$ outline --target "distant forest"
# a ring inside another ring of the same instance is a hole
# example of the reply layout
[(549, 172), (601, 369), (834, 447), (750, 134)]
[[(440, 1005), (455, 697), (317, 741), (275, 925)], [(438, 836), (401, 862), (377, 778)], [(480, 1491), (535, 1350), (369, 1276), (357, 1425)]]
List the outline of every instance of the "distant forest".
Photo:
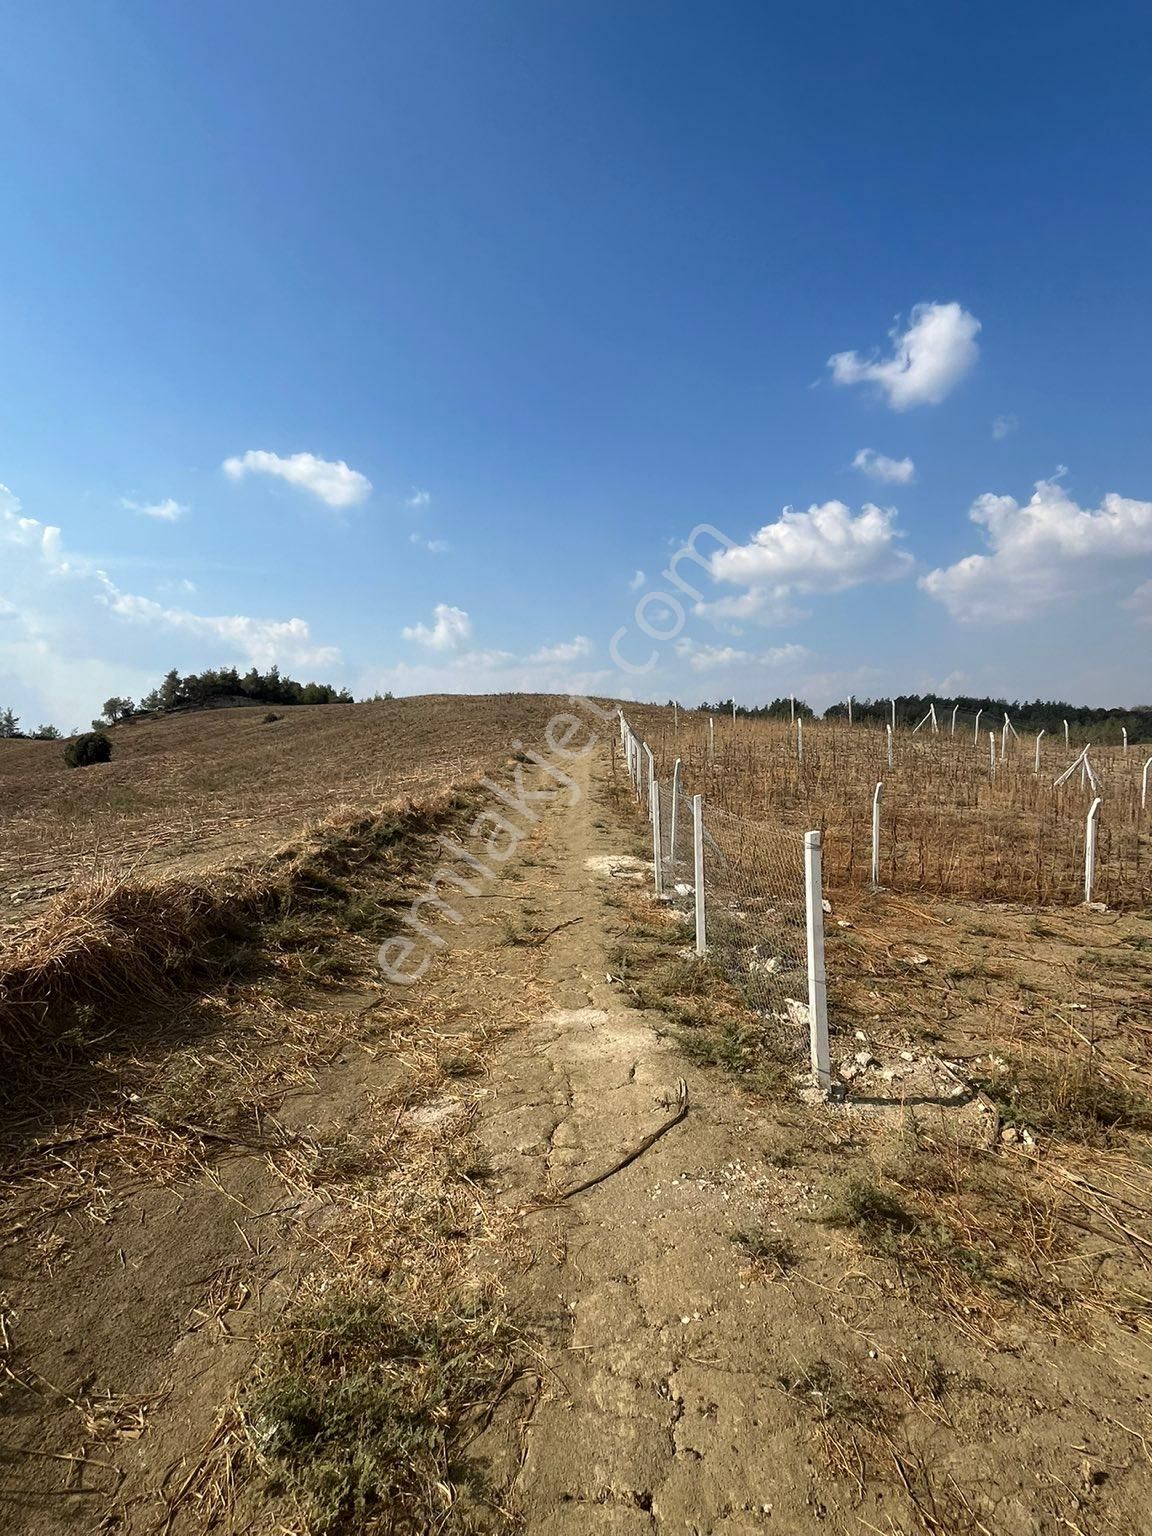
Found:
[[(1002, 723), (1005, 712), (1021, 735), (1043, 730), (1054, 735), (1062, 732), (1065, 719), (1078, 737), (1119, 742), (1122, 730), (1127, 730), (1129, 743), (1152, 741), (1152, 705), (1126, 708), (1095, 708), (1058, 701), (1011, 701), (1001, 698), (926, 694), (895, 696), (897, 728), (911, 728), (919, 724), (935, 705), (940, 730), (949, 731), (953, 709), (958, 711), (958, 719), (970, 726), (979, 711), (992, 729)], [(813, 719), (816, 713), (801, 699), (778, 698), (766, 705), (751, 707), (735, 705), (737, 718), (790, 719), (794, 708), (796, 718)], [(892, 721), (892, 698), (852, 700), (853, 722), (884, 726)], [(731, 698), (697, 706), (699, 710), (719, 715), (732, 713), (733, 702)], [(846, 701), (834, 704), (824, 711), (825, 720), (847, 720), (848, 706)]]

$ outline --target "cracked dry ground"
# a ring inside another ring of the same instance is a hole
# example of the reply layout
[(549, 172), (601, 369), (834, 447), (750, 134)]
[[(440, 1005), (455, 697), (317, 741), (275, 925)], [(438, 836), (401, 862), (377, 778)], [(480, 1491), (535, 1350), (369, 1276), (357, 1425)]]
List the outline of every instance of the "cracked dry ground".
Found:
[[(584, 793), (571, 809), (558, 794), (497, 887), (460, 906), (465, 917), (425, 981), (404, 998), (414, 1017), (481, 1046), (486, 1072), (476, 1080), (420, 1080), (413, 1054), (354, 1037), (306, 1097), (287, 1097), (280, 1124), (357, 1131), (371, 1102), (410, 1077), (415, 1134), (471, 1129), (491, 1164), (466, 1264), (496, 1283), (530, 1343), (530, 1368), (470, 1450), (486, 1465), (508, 1521), (533, 1536), (630, 1536), (634, 1533), (735, 1536), (777, 1532), (950, 1536), (1090, 1536), (1144, 1530), (1152, 1493), (1145, 1425), (1150, 1365), (1132, 1334), (1077, 1342), (1019, 1314), (994, 1345), (913, 1300), (895, 1268), (814, 1221), (853, 1141), (838, 1113), (755, 1097), (722, 1073), (689, 1065), (660, 1014), (638, 1009), (608, 976), (611, 947), (645, 900), (618, 856), (636, 851), (637, 823), (612, 793), (613, 767), (599, 758), (574, 770)], [(104, 1524), (80, 1498), (4, 1506), (12, 1533), (200, 1531), (209, 1527), (195, 1499), (168, 1513), (156, 1490), (193, 1476), (222, 1404), (250, 1371), (256, 1315), (272, 1315), (316, 1256), (303, 1241), (305, 1227), (323, 1232), (323, 1210), (285, 1204), (273, 1171), (251, 1156), (226, 1163), (218, 1196), (200, 1181), (179, 1193), (186, 1209), (210, 1208), (178, 1270), (206, 1273), (225, 1261), (238, 1283), (220, 1336), (187, 1335), (189, 1296), (99, 1365), (100, 1383), (126, 1398), (169, 1390), (139, 1440), (93, 1453), (127, 1467), (114, 1522)], [(79, 1254), (73, 1278), (104, 1266), (96, 1297), (126, 1316), (124, 1285), (176, 1287), (182, 1221), (175, 1215), (143, 1249), (115, 1219), (101, 1234), (103, 1258)], [(290, 1509), (263, 1507), (250, 1473), (224, 1508), (212, 1505), (213, 1528), (237, 1533), (300, 1530)], [(796, 1259), (782, 1270), (749, 1262), (733, 1235), (756, 1225), (777, 1235)], [(688, 1080), (689, 1113), (633, 1161), (577, 1195), (555, 1198), (610, 1170), (675, 1114), (679, 1079)], [(84, 1355), (87, 1304), (83, 1284), (53, 1303), (77, 1307), (70, 1349)], [(45, 1360), (61, 1370), (60, 1340), (41, 1327)], [(67, 1440), (42, 1439), (57, 1455)]]

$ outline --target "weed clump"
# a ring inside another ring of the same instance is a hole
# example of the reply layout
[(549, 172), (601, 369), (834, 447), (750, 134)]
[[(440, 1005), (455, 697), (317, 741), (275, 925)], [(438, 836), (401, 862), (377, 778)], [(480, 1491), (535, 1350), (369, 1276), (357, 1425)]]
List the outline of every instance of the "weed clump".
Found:
[(481, 1473), (462, 1454), (468, 1429), (493, 1407), (514, 1375), (511, 1331), (502, 1312), (483, 1303), (448, 1303), (432, 1315), (396, 1286), (388, 1285), (382, 1291), (327, 1299), (300, 1310), (290, 1320), (244, 1406), (245, 1425), (252, 1444), (269, 1469), (269, 1493), (288, 1493), (301, 1504), (317, 1536), (334, 1536), (363, 1529), (365, 1520), (382, 1515), (385, 1529), (395, 1534), (483, 1530)]
[(80, 768), (108, 762), (112, 756), (112, 743), (103, 732), (91, 732), (76, 737), (67, 744), (64, 755), (67, 766), (71, 768)]

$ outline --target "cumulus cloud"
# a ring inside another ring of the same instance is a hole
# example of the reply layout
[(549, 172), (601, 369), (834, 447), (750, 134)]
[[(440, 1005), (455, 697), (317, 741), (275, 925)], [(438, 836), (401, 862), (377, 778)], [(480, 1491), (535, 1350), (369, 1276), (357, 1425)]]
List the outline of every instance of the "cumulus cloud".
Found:
[(643, 570), (637, 569), (633, 576), (628, 583), (630, 590), (638, 591), (646, 584), (647, 578)]
[(471, 640), (473, 633), (472, 620), (465, 610), (439, 602), (434, 609), (434, 623), (430, 626), (419, 623), (401, 630), (403, 637), (434, 651), (445, 652), (456, 650)]
[(316, 496), (331, 508), (342, 509), (361, 503), (369, 496), (372, 486), (367, 477), (351, 468), (343, 461), (327, 461), (309, 453), (298, 453), (285, 457), (263, 450), (249, 450), (241, 456), (230, 457), (224, 461), (223, 470), (230, 478), (238, 480), (252, 473), (270, 475), (284, 480)]
[(905, 484), (911, 483), (915, 476), (914, 462), (909, 456), (899, 460), (895, 460), (870, 448), (863, 448), (857, 452), (853, 460), (853, 466), (870, 478), (884, 483)]
[(140, 504), (123, 497), (122, 504), (126, 509), (159, 521), (176, 522), (188, 513), (189, 507), (170, 498), (154, 503)]
[(0, 485), (0, 540), (35, 551), (50, 570), (63, 574), (70, 569), (63, 555), (61, 530), (57, 526), (41, 524), (38, 520), (21, 515), (21, 503), (6, 486)]
[(675, 651), (680, 659), (686, 661), (692, 671), (698, 673), (719, 670), (740, 665), (752, 665), (774, 667), (801, 660), (809, 654), (805, 647), (791, 643), (758, 652), (752, 652), (734, 647), (702, 644), (688, 637), (676, 642)]
[(1082, 509), (1054, 479), (1037, 481), (1032, 499), (1022, 507), (1012, 496), (980, 495), (968, 515), (982, 531), (990, 552), (973, 554), (948, 567), (933, 570), (921, 579), (921, 587), (947, 607), (954, 618), (966, 622), (1005, 622), (1027, 618), (1059, 600), (1071, 598), (1121, 570), (1128, 561), (1152, 555), (1152, 504), (1108, 493), (1096, 509)]
[(1019, 425), (1018, 417), (1011, 414), (1003, 414), (996, 417), (993, 421), (991, 430), (993, 438), (998, 441), (1003, 440), (1017, 430)]
[(1136, 615), (1138, 622), (1152, 624), (1152, 579), (1142, 584), (1122, 605)]
[(186, 609), (166, 606), (152, 599), (120, 591), (102, 571), (96, 575), (102, 587), (101, 600), (116, 616), (135, 622), (184, 632), (202, 638), (220, 641), (232, 647), (233, 652), (258, 665), (270, 665), (275, 662), (299, 665), (319, 666), (337, 664), (342, 656), (337, 648), (314, 645), (309, 624), (302, 619), (272, 620), (239, 615), (211, 616), (197, 614)]
[(874, 384), (894, 410), (902, 411), (922, 404), (938, 404), (975, 364), (979, 351), (975, 338), (982, 324), (958, 303), (920, 303), (913, 308), (907, 329), (901, 332), (898, 327), (889, 332), (893, 345), (891, 357), (866, 359), (854, 350), (835, 354), (827, 361), (835, 383), (842, 385)]
[(540, 648), (525, 659), (532, 664), (564, 663), (588, 656), (593, 650), (592, 641), (587, 637), (578, 634), (570, 641)]
[(710, 569), (715, 581), (745, 588), (740, 595), (698, 605), (697, 611), (704, 616), (725, 620), (758, 619), (764, 622), (785, 622), (796, 614), (791, 600), (795, 594), (834, 593), (867, 582), (892, 580), (905, 575), (914, 562), (898, 545), (895, 510), (866, 504), (856, 516), (843, 502), (831, 501), (799, 512), (788, 506), (776, 521), (761, 528), (748, 543), (723, 549), (711, 558)]
[(405, 504), (409, 508), (415, 510), (427, 507), (431, 501), (431, 494), (425, 489), (414, 487)]

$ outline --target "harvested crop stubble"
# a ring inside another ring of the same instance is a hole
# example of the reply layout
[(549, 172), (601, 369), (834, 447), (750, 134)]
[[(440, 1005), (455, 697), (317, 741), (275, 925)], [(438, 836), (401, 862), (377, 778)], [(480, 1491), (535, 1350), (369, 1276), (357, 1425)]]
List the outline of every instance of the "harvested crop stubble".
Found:
[(335, 812), (264, 865), (223, 869), (204, 879), (174, 878), (152, 883), (106, 871), (56, 897), (38, 920), (20, 932), (6, 950), (0, 948), (0, 1068), (15, 1077), (22, 1062), (57, 1047), (77, 1043), (97, 1021), (105, 1033), (129, 1016), (214, 970), (220, 942), (242, 938), (249, 925), (299, 906), (333, 899), (341, 890), (333, 877), (371, 858), (400, 858), (406, 842), (429, 834), (459, 811), (464, 800), (452, 789), (418, 803), (386, 807), (371, 816), (351, 809)]

